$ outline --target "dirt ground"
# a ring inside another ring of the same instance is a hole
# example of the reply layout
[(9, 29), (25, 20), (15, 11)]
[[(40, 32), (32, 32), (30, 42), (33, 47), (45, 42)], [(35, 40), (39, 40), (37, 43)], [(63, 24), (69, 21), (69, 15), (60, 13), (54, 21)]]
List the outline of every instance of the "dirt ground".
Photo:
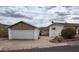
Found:
[[(50, 38), (46, 36), (42, 36), (39, 40), (9, 40), (6, 38), (0, 38), (0, 50), (15, 50), (22, 49), (26, 49), (39, 48), (46, 48), (60, 46), (69, 45), (78, 45), (79, 43), (79, 41), (78, 41), (73, 44), (73, 42), (65, 43), (52, 43), (48, 41), (52, 38)], [(75, 43), (76, 43), (77, 44), (75, 44)]]

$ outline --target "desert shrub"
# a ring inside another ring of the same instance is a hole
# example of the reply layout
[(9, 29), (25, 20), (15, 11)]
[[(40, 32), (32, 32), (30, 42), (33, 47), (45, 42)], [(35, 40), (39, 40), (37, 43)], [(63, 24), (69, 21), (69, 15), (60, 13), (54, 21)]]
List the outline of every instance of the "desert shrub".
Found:
[(72, 28), (65, 28), (67, 29), (63, 29), (61, 32), (61, 36), (63, 36), (63, 38), (67, 38), (68, 39), (73, 38), (76, 34), (76, 30)]
[(2, 29), (0, 29), (0, 37), (8, 37), (8, 30)]

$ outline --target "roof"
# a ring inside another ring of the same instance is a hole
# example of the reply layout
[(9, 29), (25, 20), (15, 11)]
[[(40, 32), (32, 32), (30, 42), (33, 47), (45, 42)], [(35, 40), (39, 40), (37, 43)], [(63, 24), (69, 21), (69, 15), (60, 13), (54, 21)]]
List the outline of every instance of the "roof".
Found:
[(6, 29), (10, 26), (5, 24), (0, 23), (0, 29)]
[(79, 23), (65, 23), (67, 22), (63, 23), (57, 23), (59, 22), (55, 23), (57, 22), (54, 23), (53, 21), (51, 25), (49, 25), (49, 27), (53, 25), (56, 24), (60, 24), (66, 26), (79, 26)]
[(67, 24), (63, 26), (67, 27), (79, 27), (79, 24), (68, 23), (64, 23)]
[(61, 22), (57, 23), (59, 22), (53, 22), (52, 20), (52, 24), (49, 25), (48, 27), (49, 27), (55, 24), (59, 24), (64, 25), (66, 23), (59, 23)]
[(23, 21), (19, 21), (21, 22), (18, 22), (8, 27), (9, 28), (19, 23), (24, 23), (29, 25), (35, 28), (38, 28), (33, 25)]
[(10, 25), (0, 23), (0, 25), (7, 26), (8, 26)]

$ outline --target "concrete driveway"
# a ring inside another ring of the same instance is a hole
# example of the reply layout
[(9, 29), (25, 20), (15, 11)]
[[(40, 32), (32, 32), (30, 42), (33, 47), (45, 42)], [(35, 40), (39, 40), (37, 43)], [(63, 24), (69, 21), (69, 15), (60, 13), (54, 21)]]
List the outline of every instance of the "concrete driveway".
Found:
[(46, 36), (42, 36), (39, 40), (9, 40), (5, 38), (4, 40), (4, 38), (0, 38), (0, 50), (13, 50), (26, 49), (39, 48), (46, 48), (59, 46), (74, 45), (79, 45), (79, 41), (72, 42), (62, 43), (52, 43), (48, 41), (52, 38), (50, 38)]

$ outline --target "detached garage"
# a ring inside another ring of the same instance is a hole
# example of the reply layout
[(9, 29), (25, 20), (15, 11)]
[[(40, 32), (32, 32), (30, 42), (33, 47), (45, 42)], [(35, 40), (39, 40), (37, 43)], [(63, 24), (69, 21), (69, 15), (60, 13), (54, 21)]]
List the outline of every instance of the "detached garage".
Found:
[(21, 21), (9, 27), (8, 30), (9, 39), (33, 39), (37, 40), (39, 37), (39, 29), (36, 27), (23, 21)]

